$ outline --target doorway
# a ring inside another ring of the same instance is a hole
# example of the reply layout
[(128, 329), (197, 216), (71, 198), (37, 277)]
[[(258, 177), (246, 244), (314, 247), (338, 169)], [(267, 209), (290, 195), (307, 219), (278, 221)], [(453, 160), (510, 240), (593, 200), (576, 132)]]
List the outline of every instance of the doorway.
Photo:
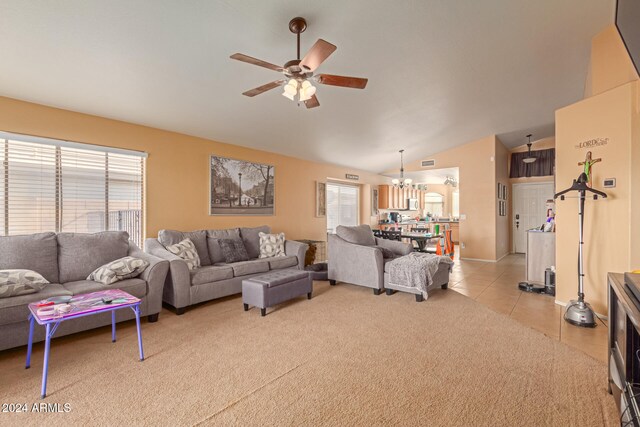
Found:
[(554, 191), (554, 186), (553, 182), (546, 182), (542, 183), (523, 183), (513, 184), (512, 189), (512, 209), (513, 251), (516, 253), (526, 253), (526, 231), (530, 229), (540, 227), (546, 220), (546, 200), (553, 199)]

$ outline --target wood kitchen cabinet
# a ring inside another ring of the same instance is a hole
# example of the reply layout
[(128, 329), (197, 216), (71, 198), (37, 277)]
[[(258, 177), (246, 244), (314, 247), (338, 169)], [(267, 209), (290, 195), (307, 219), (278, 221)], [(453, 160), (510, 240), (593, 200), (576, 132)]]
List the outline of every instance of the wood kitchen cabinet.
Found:
[(432, 229), (435, 224), (439, 224), (440, 225), (440, 229), (445, 229), (448, 225), (451, 230), (451, 237), (453, 242), (455, 243), (459, 243), (459, 223), (457, 222), (446, 221), (442, 222), (438, 221), (432, 221), (434, 222), (430, 222)]
[(379, 204), (378, 209), (395, 209), (402, 210), (407, 208), (407, 199), (413, 198), (414, 199), (418, 199), (420, 208), (421, 210), (424, 205), (424, 191), (409, 188), (401, 189), (397, 188), (392, 185), (380, 185), (378, 189)]

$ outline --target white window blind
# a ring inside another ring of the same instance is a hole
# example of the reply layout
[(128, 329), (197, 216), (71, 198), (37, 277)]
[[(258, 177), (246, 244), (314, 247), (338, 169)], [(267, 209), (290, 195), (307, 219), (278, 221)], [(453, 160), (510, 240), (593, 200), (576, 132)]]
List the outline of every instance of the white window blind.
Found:
[(459, 208), (459, 191), (454, 191), (452, 194), (452, 216), (456, 218), (460, 217)]
[(128, 232), (131, 239), (140, 245), (142, 241), (143, 182), (145, 154), (115, 149), (0, 132), (0, 234), (9, 235), (35, 233), (45, 231), (68, 232), (95, 232), (107, 230), (122, 230)]
[(332, 183), (327, 183), (327, 232), (334, 233), (338, 225), (351, 226), (358, 225), (359, 201), (359, 188), (355, 186)]

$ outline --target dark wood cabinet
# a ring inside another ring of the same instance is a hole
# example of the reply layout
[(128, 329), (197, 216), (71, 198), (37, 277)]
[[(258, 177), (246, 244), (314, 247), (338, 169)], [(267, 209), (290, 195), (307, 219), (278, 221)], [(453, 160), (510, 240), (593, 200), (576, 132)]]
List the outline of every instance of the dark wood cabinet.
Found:
[(636, 404), (627, 409), (632, 397), (639, 391), (637, 386), (640, 382), (640, 311), (636, 305), (635, 298), (626, 287), (624, 274), (608, 273), (608, 321), (609, 375), (609, 391), (612, 395), (623, 419), (631, 425), (636, 426), (640, 425), (638, 418), (639, 414), (635, 413)]

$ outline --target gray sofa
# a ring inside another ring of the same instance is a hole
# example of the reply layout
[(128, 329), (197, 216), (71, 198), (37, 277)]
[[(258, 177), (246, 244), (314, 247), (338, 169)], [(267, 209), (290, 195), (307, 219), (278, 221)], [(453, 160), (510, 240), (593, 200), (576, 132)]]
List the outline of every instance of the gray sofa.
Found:
[[(411, 244), (407, 243), (374, 237), (373, 233), (369, 225), (362, 225), (353, 227), (338, 226), (335, 234), (329, 234), (328, 239), (328, 276), (331, 285), (341, 282), (372, 288), (375, 295), (379, 295), (388, 284), (389, 276), (387, 265), (389, 261), (412, 252), (413, 248)], [(449, 274), (449, 266), (447, 265), (438, 269), (433, 278), (433, 286), (447, 287)], [(386, 251), (387, 257), (383, 256)]]
[[(299, 242), (287, 240), (285, 244), (285, 256), (259, 259), (259, 232), (270, 233), (268, 225), (254, 228), (237, 228), (218, 230), (200, 230), (189, 232), (169, 230), (161, 230), (157, 238), (148, 238), (145, 242), (145, 252), (169, 261), (170, 267), (163, 293), (163, 301), (174, 308), (178, 315), (183, 314), (188, 306), (242, 292), (242, 280), (260, 275), (272, 270), (289, 268), (304, 269), (304, 260), (308, 245)], [(216, 240), (222, 238), (241, 238), (251, 260), (227, 264)], [(190, 272), (185, 261), (168, 251), (165, 247), (181, 241), (187, 237), (194, 243), (202, 266)]]
[[(39, 273), (50, 282), (42, 291), (36, 293), (0, 299), (0, 350), (25, 345), (28, 339), (28, 304), (55, 296), (68, 296), (108, 289), (121, 289), (141, 299), (141, 315), (147, 316), (150, 322), (156, 321), (162, 306), (162, 290), (169, 267), (168, 262), (143, 252), (134, 243), (129, 241), (128, 232), (109, 231), (93, 234), (69, 233), (56, 234), (52, 232), (26, 235), (0, 237), (0, 269), (29, 269)], [(145, 271), (138, 277), (106, 285), (85, 279), (98, 267), (125, 256), (132, 256), (146, 260), (149, 264)], [(111, 324), (111, 313), (103, 313), (60, 323), (55, 336), (60, 336)], [(115, 317), (118, 322), (135, 318), (133, 310), (118, 310)], [(44, 327), (35, 327), (34, 332), (34, 342), (44, 340)]]

